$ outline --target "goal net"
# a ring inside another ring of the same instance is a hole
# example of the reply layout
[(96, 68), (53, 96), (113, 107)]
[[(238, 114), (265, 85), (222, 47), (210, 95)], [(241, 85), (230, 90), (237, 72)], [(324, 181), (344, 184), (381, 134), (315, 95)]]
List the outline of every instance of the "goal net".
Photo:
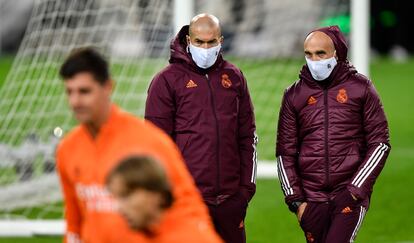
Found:
[[(58, 76), (58, 70), (64, 59), (74, 47), (95, 46), (110, 60), (112, 75), (117, 84), (112, 99), (123, 108), (142, 117), (148, 85), (153, 76), (167, 64), (170, 40), (174, 36), (173, 15), (179, 13), (172, 13), (174, 0), (35, 0), (31, 16), (24, 38), (9, 73), (0, 90), (0, 220), (0, 235), (14, 232), (10, 227), (15, 220), (34, 220), (61, 219), (63, 215), (60, 189), (55, 169), (54, 151), (59, 141), (60, 130), (67, 133), (75, 124), (67, 105), (62, 82)], [(247, 78), (255, 109), (259, 142), (258, 151), (261, 160), (273, 160), (278, 110), (283, 89), (295, 80), (303, 62), (302, 45), (304, 37), (312, 29), (323, 24), (345, 23), (350, 9), (347, 1), (312, 0), (308, 1), (292, 0), (250, 0), (241, 1), (195, 0), (195, 13), (204, 12), (215, 14), (221, 21), (225, 43), (223, 47), (225, 57), (240, 67)], [(259, 175), (276, 175), (276, 168), (259, 165)], [(62, 224), (54, 224), (59, 226), (54, 232), (63, 233)]]

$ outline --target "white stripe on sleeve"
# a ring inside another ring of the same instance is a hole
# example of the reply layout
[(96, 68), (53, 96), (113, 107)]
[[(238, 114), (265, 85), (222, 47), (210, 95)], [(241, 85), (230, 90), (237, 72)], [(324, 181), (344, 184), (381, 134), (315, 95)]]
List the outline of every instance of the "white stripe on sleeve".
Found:
[(386, 150), (387, 151), (388, 150), (388, 146), (382, 143), (380, 143), (380, 144), (375, 150), (370, 157), (367, 162), (361, 170), (359, 171), (357, 175), (352, 182), (352, 184), (358, 187), (361, 187), (362, 185), (379, 163), (383, 157)]
[(252, 146), (253, 148), (253, 165), (251, 179), (251, 183), (252, 183), (256, 184), (257, 170), (257, 149), (258, 137), (255, 131), (254, 133), (254, 137)]
[(282, 184), (283, 189), (284, 187), (285, 196), (289, 195), (293, 195), (293, 190), (291, 186), (290, 185), (286, 172), (284, 167), (283, 162), (282, 156), (279, 156), (278, 159), (279, 177)]

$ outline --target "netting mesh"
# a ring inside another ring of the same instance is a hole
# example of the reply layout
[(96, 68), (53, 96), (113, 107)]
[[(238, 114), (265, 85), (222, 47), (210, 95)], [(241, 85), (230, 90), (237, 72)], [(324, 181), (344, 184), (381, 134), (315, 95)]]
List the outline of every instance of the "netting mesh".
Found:
[[(167, 64), (169, 52), (169, 43), (174, 34), (172, 0), (37, 0), (24, 38), (12, 67), (0, 91), (0, 217), (24, 217), (35, 218), (62, 217), (61, 196), (54, 167), (54, 150), (59, 139), (53, 135), (54, 127), (61, 127), (65, 133), (75, 125), (65, 99), (62, 82), (58, 76), (58, 70), (64, 59), (74, 47), (95, 46), (110, 60), (112, 76), (117, 83), (113, 100), (123, 108), (138, 115), (143, 115), (147, 87), (153, 76)], [(247, 78), (255, 109), (259, 142), (258, 151), (260, 160), (273, 160), (277, 117), (281, 96), (284, 88), (294, 81), (303, 62), (302, 47), (304, 37), (310, 30), (319, 25), (322, 18), (346, 13), (349, 8), (347, 1), (252, 0), (236, 1), (201, 0), (196, 2), (196, 13), (209, 12), (219, 17), (223, 28), (225, 57), (240, 67)]]
[(60, 127), (67, 132), (75, 123), (68, 109), (64, 94), (62, 82), (58, 76), (58, 70), (64, 59), (73, 48), (88, 46), (94, 46), (110, 59), (113, 74), (117, 87), (113, 96), (114, 101), (126, 109), (137, 114), (142, 114), (147, 84), (154, 74), (166, 64), (166, 58), (168, 51), (168, 39), (172, 36), (171, 13), (171, 1), (159, 0), (144, 1), (124, 0), (119, 1), (97, 0), (66, 0), (62, 1), (40, 0), (35, 3), (30, 22), (17, 56), (0, 92), (2, 99), (0, 103), (0, 209), (8, 216), (19, 215), (11, 210), (23, 208), (20, 212), (31, 217), (43, 217), (48, 209), (61, 211), (60, 207), (44, 207), (40, 210), (32, 207), (60, 201), (61, 197), (56, 174), (54, 170), (54, 150), (58, 140), (53, 134), (54, 127)]

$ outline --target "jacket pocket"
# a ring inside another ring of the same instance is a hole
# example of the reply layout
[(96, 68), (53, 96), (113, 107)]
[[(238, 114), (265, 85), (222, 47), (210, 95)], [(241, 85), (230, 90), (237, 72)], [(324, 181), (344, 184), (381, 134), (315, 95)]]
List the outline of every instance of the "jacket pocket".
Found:
[(243, 220), (244, 220), (246, 215), (248, 203), (247, 202), (239, 191), (237, 193), (233, 195), (224, 201), (220, 206), (222, 209), (226, 217), (237, 225)]
[(299, 223), (302, 228), (304, 227), (305, 224), (306, 226), (306, 220), (308, 213), (311, 209), (312, 208), (310, 208), (312, 204), (311, 202), (307, 202), (307, 206), (305, 208)]
[(361, 205), (363, 201), (359, 199), (357, 200), (356, 200), (352, 197), (351, 192), (347, 189), (346, 188), (340, 192), (335, 198), (334, 200), (335, 202), (335, 212), (337, 213), (342, 212), (343, 209), (347, 207), (348, 207), (353, 210)]

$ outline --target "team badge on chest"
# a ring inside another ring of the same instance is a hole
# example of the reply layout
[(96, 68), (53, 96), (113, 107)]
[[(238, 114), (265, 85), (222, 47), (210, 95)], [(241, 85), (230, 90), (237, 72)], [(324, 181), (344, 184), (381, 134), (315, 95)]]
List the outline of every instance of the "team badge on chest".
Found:
[(232, 83), (227, 74), (223, 74), (222, 77), (222, 78), (221, 82), (223, 87), (226, 88), (230, 88), (232, 85)]
[(338, 92), (337, 96), (336, 98), (339, 103), (346, 103), (348, 99), (348, 96), (345, 89), (340, 89)]

